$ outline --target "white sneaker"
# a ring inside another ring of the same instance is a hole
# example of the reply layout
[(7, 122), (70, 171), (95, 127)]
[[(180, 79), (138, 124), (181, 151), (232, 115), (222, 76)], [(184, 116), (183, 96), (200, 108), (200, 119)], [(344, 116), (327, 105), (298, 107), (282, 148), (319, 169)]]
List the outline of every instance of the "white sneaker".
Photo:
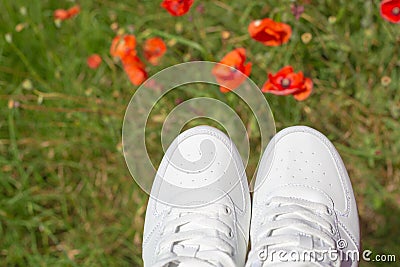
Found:
[(217, 129), (206, 126), (199, 126), (188, 130), (178, 136), (169, 147), (161, 163), (154, 181), (146, 213), (144, 229), (143, 248), (143, 254), (144, 266), (182, 267), (195, 266), (244, 266), (247, 252), (251, 205), (247, 180), (242, 161), (236, 147), (226, 135)]
[(251, 249), (246, 266), (252, 267), (259, 266), (358, 266), (357, 255), (359, 248), (359, 225), (357, 209), (351, 183), (342, 160), (332, 144), (327, 138), (317, 131), (307, 127), (298, 126), (285, 129), (277, 134), (270, 143), (265, 151), (258, 170), (253, 198), (252, 214), (250, 235), (251, 239)]

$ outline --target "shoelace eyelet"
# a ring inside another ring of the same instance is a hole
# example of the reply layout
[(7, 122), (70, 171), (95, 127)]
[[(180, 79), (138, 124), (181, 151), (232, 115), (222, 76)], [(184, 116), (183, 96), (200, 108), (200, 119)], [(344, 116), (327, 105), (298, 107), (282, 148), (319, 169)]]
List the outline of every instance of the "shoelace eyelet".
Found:
[(234, 235), (232, 230), (230, 230), (227, 235), (229, 239), (231, 239), (235, 236)]
[(226, 215), (230, 215), (232, 211), (231, 211), (230, 207), (226, 206), (224, 210), (224, 211)]
[(331, 208), (327, 208), (327, 214), (331, 216), (333, 215), (333, 210)]
[(333, 226), (331, 229), (331, 233), (334, 234), (336, 234), (336, 230)]

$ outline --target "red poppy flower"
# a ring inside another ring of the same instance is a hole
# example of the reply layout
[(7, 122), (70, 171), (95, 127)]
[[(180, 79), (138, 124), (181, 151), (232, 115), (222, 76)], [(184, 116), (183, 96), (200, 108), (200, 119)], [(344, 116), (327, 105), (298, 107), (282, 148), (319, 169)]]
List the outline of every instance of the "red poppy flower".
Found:
[(67, 10), (63, 9), (58, 9), (54, 11), (54, 17), (55, 19), (64, 20), (68, 19), (70, 16)]
[(395, 23), (400, 23), (400, 0), (385, 0), (381, 2), (381, 13), (382, 17), (390, 22)]
[(155, 37), (147, 40), (146, 41), (143, 48), (144, 50), (144, 55), (147, 61), (154, 65), (158, 65), (159, 62), (161, 58), (165, 53), (167, 48), (164, 42), (161, 38), (157, 37)]
[(110, 54), (114, 57), (119, 57), (122, 63), (123, 67), (131, 82), (135, 85), (139, 85), (147, 79), (147, 73), (145, 69), (145, 66), (137, 55), (136, 48), (136, 39), (134, 35), (125, 35), (121, 36), (117, 36), (113, 39), (110, 50)]
[(171, 15), (176, 16), (181, 16), (187, 13), (191, 7), (194, 1), (195, 0), (163, 0), (161, 6), (168, 11)]
[(99, 54), (94, 54), (90, 56), (87, 59), (87, 64), (89, 68), (94, 69), (98, 68), (101, 64), (102, 63), (102, 59)]
[(252, 63), (245, 63), (246, 59), (246, 52), (244, 48), (237, 48), (226, 55), (220, 62), (220, 63), (224, 65), (217, 65), (213, 68), (212, 73), (216, 78), (217, 82), (220, 84), (220, 88), (221, 92), (225, 93), (235, 89), (243, 83), (247, 76), (251, 74)]
[(58, 9), (54, 11), (54, 17), (55, 19), (64, 20), (71, 18), (77, 15), (80, 11), (80, 6), (78, 5), (76, 5), (67, 10), (63, 9)]
[(113, 39), (110, 50), (110, 54), (114, 57), (118, 57), (122, 60), (127, 56), (131, 56), (132, 54), (136, 55), (136, 39), (134, 35), (126, 35), (122, 36), (117, 36)]
[(266, 19), (258, 20), (254, 21), (249, 24), (248, 31), (251, 37), (267, 46), (278, 46), (287, 43), (291, 37), (292, 31), (291, 27), (287, 24), (274, 21), (268, 18), (264, 18)]
[(122, 60), (123, 66), (123, 67), (130, 80), (132, 84), (136, 85), (140, 85), (141, 84), (146, 80), (148, 76), (146, 70), (145, 71), (145, 66), (140, 59), (140, 58), (133, 54), (131, 54), (127, 56)]
[(87, 63), (88, 67), (92, 69), (96, 69), (100, 66), (102, 62), (102, 58), (97, 54), (94, 54), (90, 56), (87, 59)]
[(76, 5), (74, 6), (69, 9), (68, 8), (68, 13), (69, 13), (71, 17), (75, 16), (80, 13), (80, 6), (78, 5)]
[(268, 75), (269, 79), (263, 86), (262, 91), (263, 92), (271, 93), (277, 95), (293, 95), (296, 100), (300, 101), (304, 100), (309, 97), (312, 91), (313, 83), (311, 79), (304, 77), (303, 72), (294, 73), (292, 66), (286, 66), (280, 70), (274, 75), (270, 74)]

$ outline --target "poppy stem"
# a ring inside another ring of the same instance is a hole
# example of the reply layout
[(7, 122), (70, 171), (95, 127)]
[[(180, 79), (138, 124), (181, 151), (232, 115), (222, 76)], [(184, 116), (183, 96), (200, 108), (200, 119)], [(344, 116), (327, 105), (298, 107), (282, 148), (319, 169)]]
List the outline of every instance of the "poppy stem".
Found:
[(157, 35), (168, 39), (172, 39), (176, 40), (179, 43), (186, 45), (193, 48), (197, 50), (201, 53), (204, 60), (212, 60), (213, 58), (211, 54), (207, 52), (207, 51), (204, 47), (197, 43), (187, 39), (180, 36), (175, 35), (168, 33), (155, 29), (151, 29), (149, 30), (152, 34)]
[(260, 4), (259, 3), (251, 2), (247, 5), (247, 7), (246, 8), (241, 15), (240, 19), (239, 20), (239, 24), (243, 25), (247, 21), (250, 14), (252, 10), (255, 6), (260, 6)]
[(20, 152), (18, 148), (15, 121), (15, 110), (13, 109), (9, 111), (8, 118), (8, 124), (10, 143), (10, 151), (14, 161), (16, 163), (17, 169), (21, 177), (23, 177), (25, 181), (26, 180), (28, 179), (28, 176), (22, 165), (20, 154)]

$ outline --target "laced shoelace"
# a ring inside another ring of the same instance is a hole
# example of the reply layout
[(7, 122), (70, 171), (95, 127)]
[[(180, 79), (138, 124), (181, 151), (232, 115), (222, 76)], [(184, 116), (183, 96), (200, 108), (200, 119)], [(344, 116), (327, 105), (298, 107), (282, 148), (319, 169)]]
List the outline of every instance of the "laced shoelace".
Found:
[[(308, 249), (299, 245), (299, 239), (300, 233), (308, 235), (324, 244), (322, 249), (336, 249), (336, 241), (337, 229), (334, 218), (334, 211), (325, 205), (320, 203), (286, 197), (272, 197), (266, 204), (266, 208), (264, 213), (265, 219), (259, 228), (262, 229), (256, 235), (253, 246), (250, 253), (247, 266), (256, 267), (261, 267), (266, 265), (259, 257), (259, 251), (267, 251), (270, 246), (276, 251), (282, 250), (287, 251), (296, 251), (300, 253)], [(322, 261), (313, 261), (309, 264), (316, 266), (337, 266), (340, 262), (333, 262), (326, 258)]]
[(221, 220), (221, 216), (232, 216), (232, 211), (230, 207), (220, 204), (214, 204), (205, 208), (200, 208), (193, 211), (171, 210), (165, 224), (162, 237), (159, 243), (156, 253), (158, 260), (152, 267), (167, 267), (174, 266), (184, 267), (188, 266), (209, 267), (236, 266), (232, 258), (234, 251), (234, 247), (230, 244), (229, 240), (234, 238), (234, 231), (226, 223)]

